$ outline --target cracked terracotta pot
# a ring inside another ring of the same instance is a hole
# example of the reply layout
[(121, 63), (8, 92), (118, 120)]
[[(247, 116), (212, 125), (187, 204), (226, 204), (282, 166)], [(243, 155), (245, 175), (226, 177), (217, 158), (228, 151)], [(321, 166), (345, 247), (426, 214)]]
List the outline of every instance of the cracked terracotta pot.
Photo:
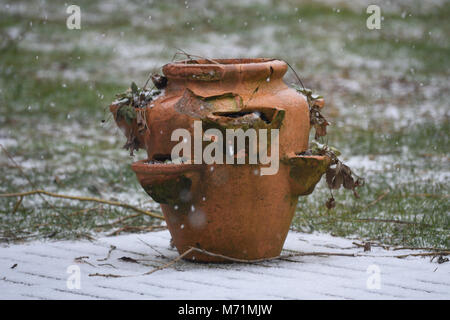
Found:
[[(287, 70), (286, 62), (272, 59), (221, 59), (213, 61), (201, 60), (171, 63), (164, 66), (162, 71), (168, 80), (164, 93), (140, 111), (146, 125), (142, 128), (136, 119), (129, 123), (117, 118), (118, 105), (109, 106), (119, 127), (123, 129), (127, 137), (133, 137), (136, 147), (146, 149), (148, 158), (131, 165), (145, 191), (160, 204), (175, 246), (181, 254), (193, 246), (219, 255), (240, 259), (250, 260), (276, 257), (280, 254), (294, 214), (299, 196), (311, 193), (330, 163), (330, 159), (322, 156), (304, 156), (298, 155), (308, 148), (310, 125), (308, 104), (303, 96), (287, 86), (282, 79)], [(170, 163), (171, 150), (180, 141), (171, 141), (171, 134), (175, 129), (183, 128), (194, 134), (194, 120), (202, 121), (203, 129), (216, 128), (225, 132), (226, 128), (252, 128), (279, 129), (279, 169), (275, 175), (260, 175), (262, 164), (216, 164)], [(225, 258), (194, 251), (184, 259), (208, 262), (227, 262)], [(247, 121), (250, 115), (256, 115), (260, 118), (253, 122)]]

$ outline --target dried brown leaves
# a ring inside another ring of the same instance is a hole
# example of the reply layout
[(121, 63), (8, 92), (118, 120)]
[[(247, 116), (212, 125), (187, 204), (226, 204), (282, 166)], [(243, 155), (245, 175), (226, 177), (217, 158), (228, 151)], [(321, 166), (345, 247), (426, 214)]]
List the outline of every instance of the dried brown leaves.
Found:
[(326, 135), (327, 134), (326, 130), (326, 127), (330, 124), (322, 115), (319, 110), (318, 106), (314, 105), (310, 108), (310, 123), (315, 129), (315, 139), (319, 139), (318, 138)]
[(359, 199), (359, 194), (357, 193), (356, 188), (364, 185), (364, 179), (356, 175), (351, 169), (351, 168), (341, 162), (338, 157), (341, 153), (336, 148), (326, 145), (321, 144), (313, 140), (310, 144), (310, 149), (302, 153), (306, 155), (315, 155), (326, 156), (331, 159), (330, 165), (326, 172), (326, 181), (331, 193), (331, 196), (326, 203), (326, 208), (331, 209), (337, 205), (332, 193), (332, 190), (336, 190), (342, 187), (353, 191), (355, 197)]
[(343, 186), (345, 189), (352, 190), (355, 197), (359, 199), (359, 194), (357, 193), (356, 188), (364, 185), (364, 179), (355, 175), (348, 165), (343, 164), (335, 155), (332, 163), (326, 172), (326, 181), (331, 193), (331, 196), (326, 203), (326, 206), (329, 210), (335, 207), (336, 203), (333, 195), (331, 190), (336, 190), (341, 188)]
[(363, 185), (363, 179), (357, 177), (355, 181), (352, 170), (348, 166), (343, 164), (340, 160), (337, 160), (334, 168), (329, 167), (326, 172), (326, 181), (329, 188), (333, 190), (338, 190), (342, 185), (345, 189), (352, 190), (356, 198), (360, 198), (355, 188)]
[(310, 114), (310, 123), (315, 129), (315, 139), (327, 135), (326, 128), (330, 124), (321, 113), (319, 109), (323, 107), (324, 103), (323, 97), (319, 95), (313, 93), (311, 89), (303, 88), (296, 88), (297, 91), (306, 97), (309, 108)]
[[(129, 89), (123, 93), (116, 95), (116, 100), (112, 104), (119, 106), (116, 117), (118, 121), (124, 119), (130, 127), (136, 120), (137, 129), (139, 134), (143, 134), (147, 128), (146, 115), (146, 108), (157, 96), (161, 94), (160, 90), (166, 87), (167, 83), (167, 78), (158, 74), (154, 74), (150, 77), (158, 90), (147, 90), (146, 88), (147, 82), (142, 89), (138, 87), (135, 82), (132, 82)], [(135, 151), (139, 150), (139, 141), (134, 131), (131, 127), (127, 132), (127, 142), (122, 147), (130, 151), (130, 155), (133, 156)]]
[[(364, 184), (364, 180), (354, 174), (352, 170), (338, 159), (340, 152), (334, 148), (326, 145), (322, 145), (316, 142), (311, 142), (311, 149), (305, 152), (314, 155), (321, 155), (329, 157), (331, 161), (330, 165), (326, 172), (326, 181), (331, 193), (331, 196), (326, 203), (326, 208), (331, 209), (336, 206), (336, 202), (331, 191), (344, 187), (345, 189), (352, 190), (355, 197), (359, 198), (356, 188)], [(323, 97), (312, 93), (312, 90), (303, 87), (299, 89), (297, 86), (296, 90), (307, 98), (310, 114), (310, 123), (315, 129), (315, 140), (326, 135), (326, 127), (331, 124), (323, 117), (320, 111), (324, 104)]]
[(127, 136), (127, 141), (123, 146), (124, 149), (129, 150), (130, 154), (130, 156), (134, 156), (134, 151), (138, 151), (139, 149), (139, 141), (137, 137), (135, 136), (134, 135), (130, 129), (130, 133), (128, 137)]

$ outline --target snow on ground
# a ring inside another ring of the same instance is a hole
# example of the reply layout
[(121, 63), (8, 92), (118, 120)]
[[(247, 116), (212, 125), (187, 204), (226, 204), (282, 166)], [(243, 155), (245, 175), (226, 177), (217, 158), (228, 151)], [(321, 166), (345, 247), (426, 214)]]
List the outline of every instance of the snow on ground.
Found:
[[(34, 242), (0, 247), (0, 299), (237, 299), (446, 299), (450, 298), (450, 263), (437, 264), (437, 258), (430, 262), (430, 257), (409, 257), (400, 259), (393, 256), (419, 252), (408, 250), (389, 250), (373, 246), (371, 251), (367, 252), (353, 244), (351, 240), (318, 233), (308, 234), (290, 232), (286, 241), (283, 254), (289, 253), (293, 250), (304, 252), (328, 252), (354, 254), (359, 256), (304, 256), (253, 264), (203, 264), (181, 261), (170, 267), (145, 276), (141, 274), (166, 263), (178, 256), (177, 252), (169, 247), (170, 234), (166, 231), (101, 238), (93, 242), (83, 241)], [(132, 277), (112, 278), (88, 276), (94, 273), (128, 275)], [(80, 289), (73, 288), (75, 276), (78, 267), (80, 271)], [(120, 261), (120, 257), (129, 257), (140, 262), (135, 263)], [(117, 246), (107, 259), (111, 245)]]

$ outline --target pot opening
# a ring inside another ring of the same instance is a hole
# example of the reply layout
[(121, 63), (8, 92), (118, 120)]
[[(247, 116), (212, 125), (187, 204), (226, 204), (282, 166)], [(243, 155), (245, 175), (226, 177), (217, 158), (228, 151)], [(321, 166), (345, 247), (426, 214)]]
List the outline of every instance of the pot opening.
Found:
[(246, 116), (253, 116), (262, 120), (267, 124), (271, 124), (275, 119), (278, 114), (279, 114), (280, 110), (275, 108), (259, 107), (253, 107), (251, 108), (247, 108), (243, 110), (237, 111), (219, 111), (213, 112), (213, 115), (222, 117), (233, 118), (240, 118)]
[(283, 61), (271, 58), (243, 58), (241, 59), (207, 59), (185, 60), (166, 64), (163, 68), (163, 73), (167, 78), (200, 81), (217, 81), (225, 78), (238, 80), (242, 78), (263, 79), (273, 79), (280, 78), (287, 72), (287, 64)]
[(181, 157), (173, 160), (171, 155), (169, 154), (156, 154), (154, 155), (153, 155), (152, 159), (146, 161), (145, 163), (148, 164), (164, 165), (177, 164), (187, 164), (190, 162), (185, 158)]
[(170, 154), (156, 154), (154, 155), (152, 160), (156, 162), (159, 162), (172, 161), (171, 156)]
[(276, 60), (272, 58), (238, 58), (236, 59), (203, 59), (189, 60), (185, 60), (173, 63), (174, 64), (179, 64), (183, 65), (187, 64), (194, 65), (229, 65), (246, 64), (263, 63), (268, 62)]
[(229, 112), (213, 112), (214, 115), (223, 117), (232, 118), (234, 119), (239, 118), (250, 115), (254, 118), (258, 118), (262, 120), (266, 123), (268, 124), (272, 121), (263, 113), (258, 111), (252, 111), (248, 110), (250, 111)]

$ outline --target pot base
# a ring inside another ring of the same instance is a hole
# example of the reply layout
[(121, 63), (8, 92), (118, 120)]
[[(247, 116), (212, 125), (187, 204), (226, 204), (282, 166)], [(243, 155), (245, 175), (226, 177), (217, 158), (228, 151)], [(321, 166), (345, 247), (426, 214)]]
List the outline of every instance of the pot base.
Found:
[(175, 246), (181, 254), (185, 252), (192, 247), (207, 251), (216, 255), (211, 255), (199, 252), (193, 252), (186, 256), (187, 260), (207, 262), (231, 262), (227, 257), (242, 260), (251, 260), (268, 259), (278, 256), (281, 252), (297, 203), (297, 197), (290, 194), (290, 187), (288, 177), (290, 169), (286, 166), (281, 166), (277, 174), (270, 176), (259, 176), (257, 165), (216, 165), (208, 166), (203, 170), (197, 184), (193, 183), (190, 190), (186, 190), (183, 194), (190, 194), (191, 200), (185, 205), (160, 204)]

